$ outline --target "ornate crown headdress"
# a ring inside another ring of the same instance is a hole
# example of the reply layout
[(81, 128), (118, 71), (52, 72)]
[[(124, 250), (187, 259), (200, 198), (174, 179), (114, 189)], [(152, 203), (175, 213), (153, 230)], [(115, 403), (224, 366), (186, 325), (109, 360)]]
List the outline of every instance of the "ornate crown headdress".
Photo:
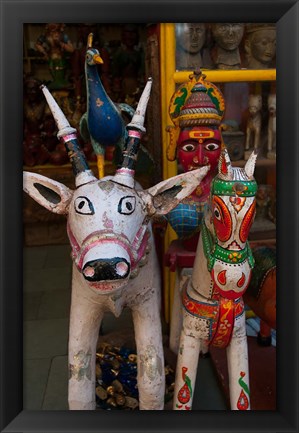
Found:
[(196, 126), (220, 126), (225, 110), (225, 103), (223, 95), (215, 85), (205, 80), (205, 76), (200, 72), (196, 72), (190, 76), (189, 80), (178, 87), (171, 99), (169, 106), (169, 114), (174, 125), (166, 127), (170, 135), (170, 142), (167, 149), (167, 158), (171, 161), (175, 160), (176, 156), (176, 152), (177, 140), (181, 129)]

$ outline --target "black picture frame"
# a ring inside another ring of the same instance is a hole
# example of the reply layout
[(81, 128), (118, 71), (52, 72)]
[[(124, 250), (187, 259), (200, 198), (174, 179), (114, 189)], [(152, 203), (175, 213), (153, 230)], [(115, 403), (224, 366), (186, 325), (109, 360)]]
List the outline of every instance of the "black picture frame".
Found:
[[(0, 426), (1, 432), (129, 432), (247, 431), (298, 432), (298, 315), (296, 309), (299, 304), (298, 299), (298, 195), (298, 92), (298, 20), (299, 6), (296, 0), (217, 0), (177, 1), (171, 0), (129, 1), (98, 1), (68, 0), (58, 1), (1, 0), (1, 98), (1, 154), (0, 158), (1, 170), (1, 236), (0, 240), (1, 256), (1, 294), (0, 305), (1, 311)], [(278, 144), (277, 157), (277, 240), (278, 262), (277, 272), (278, 294), (277, 411), (230, 412), (226, 411), (191, 412), (153, 411), (128, 412), (124, 411), (115, 412), (51, 411), (22, 411), (22, 367), (23, 357), (22, 334), (22, 172), (22, 71), (23, 43), (22, 32), (24, 23), (53, 22), (93, 22), (96, 16), (96, 22), (116, 23), (127, 22), (186, 22), (192, 20), (207, 22), (277, 22), (277, 140)]]

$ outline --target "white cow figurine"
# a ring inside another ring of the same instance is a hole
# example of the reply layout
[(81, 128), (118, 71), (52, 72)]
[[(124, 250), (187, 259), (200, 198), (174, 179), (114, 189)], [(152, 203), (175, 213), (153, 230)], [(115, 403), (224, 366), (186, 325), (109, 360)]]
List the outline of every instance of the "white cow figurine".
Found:
[(72, 249), (73, 269), (69, 340), (69, 388), (68, 392), (69, 408), (73, 410), (95, 410), (95, 380), (96, 348), (100, 325), (105, 311), (112, 311), (117, 318), (126, 305), (132, 309), (138, 360), (138, 372), (139, 406), (141, 410), (162, 410), (164, 406), (165, 378), (160, 312), (161, 283), (151, 227), (149, 221), (152, 216), (166, 214), (195, 189), (208, 170), (206, 167), (165, 180), (146, 190), (142, 190), (134, 180), (134, 169), (141, 136), (144, 131), (144, 117), (151, 87), (151, 79), (149, 79), (131, 123), (127, 125), (128, 137), (124, 151), (122, 167), (117, 170), (115, 175), (97, 179), (90, 170), (76, 138), (76, 131), (70, 125), (47, 88), (43, 85), (43, 90), (59, 130), (58, 136), (66, 145), (75, 176), (76, 189), (72, 190), (58, 182), (37, 174), (24, 172), (24, 190), (36, 201), (51, 212), (67, 215), (67, 231)]

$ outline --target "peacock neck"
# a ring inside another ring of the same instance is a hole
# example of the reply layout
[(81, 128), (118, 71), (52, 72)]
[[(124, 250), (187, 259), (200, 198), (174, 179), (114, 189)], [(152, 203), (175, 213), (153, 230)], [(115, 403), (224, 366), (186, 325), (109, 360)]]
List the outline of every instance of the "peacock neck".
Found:
[(99, 103), (108, 99), (108, 96), (103, 86), (96, 66), (85, 65), (86, 82), (87, 92), (87, 96), (88, 100), (92, 99), (93, 100), (99, 101)]

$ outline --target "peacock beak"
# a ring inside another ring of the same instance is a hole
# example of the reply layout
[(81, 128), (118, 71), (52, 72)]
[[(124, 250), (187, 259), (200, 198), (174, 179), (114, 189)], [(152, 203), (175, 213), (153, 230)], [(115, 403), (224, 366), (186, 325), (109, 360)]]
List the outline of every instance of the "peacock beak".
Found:
[(93, 61), (98, 64), (103, 64), (104, 62), (100, 55), (99, 54), (95, 54), (93, 57)]

